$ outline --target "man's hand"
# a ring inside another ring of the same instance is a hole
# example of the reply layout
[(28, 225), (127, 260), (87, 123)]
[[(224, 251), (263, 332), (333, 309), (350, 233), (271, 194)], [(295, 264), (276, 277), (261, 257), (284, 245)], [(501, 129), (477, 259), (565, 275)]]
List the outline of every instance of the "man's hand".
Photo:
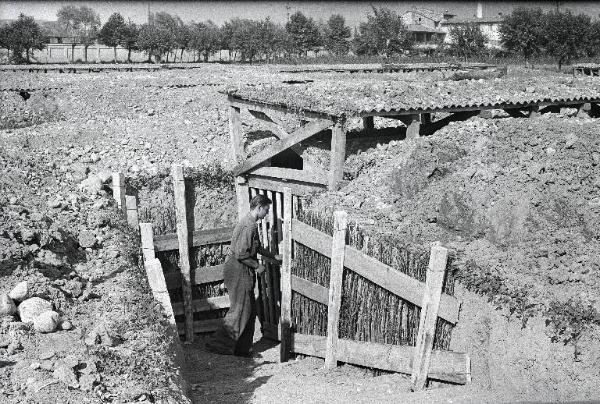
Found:
[(261, 264), (259, 264), (259, 266), (255, 269), (256, 273), (260, 275), (261, 274), (265, 271), (265, 267)]

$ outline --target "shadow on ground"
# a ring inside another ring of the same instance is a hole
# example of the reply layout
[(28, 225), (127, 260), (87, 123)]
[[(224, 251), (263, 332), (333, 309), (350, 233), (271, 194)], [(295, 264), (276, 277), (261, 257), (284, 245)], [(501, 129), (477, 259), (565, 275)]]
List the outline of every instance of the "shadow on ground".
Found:
[(194, 403), (250, 403), (255, 391), (267, 382), (271, 376), (256, 376), (260, 367), (273, 363), (263, 357), (262, 353), (275, 347), (277, 343), (264, 339), (259, 339), (260, 331), (256, 330), (253, 348), (253, 357), (249, 358), (215, 354), (207, 351), (204, 345), (209, 336), (196, 335), (194, 343), (188, 345), (184, 344), (185, 363), (183, 367), (183, 375), (191, 386), (191, 398)]

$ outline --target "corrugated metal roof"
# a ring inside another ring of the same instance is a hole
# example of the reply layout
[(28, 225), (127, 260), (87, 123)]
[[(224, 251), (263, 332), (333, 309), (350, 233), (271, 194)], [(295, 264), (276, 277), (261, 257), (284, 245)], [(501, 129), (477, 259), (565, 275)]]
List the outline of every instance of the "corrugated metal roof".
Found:
[(546, 103), (600, 102), (600, 81), (589, 77), (573, 78), (518, 78), (512, 77), (489, 80), (473, 80), (451, 81), (442, 80), (416, 81), (384, 81), (375, 79), (325, 80), (293, 85), (277, 84), (256, 84), (228, 90), (228, 94), (234, 97), (255, 102), (274, 105), (296, 111), (313, 111), (329, 115), (337, 115), (358, 116), (396, 113), (401, 114), (413, 111), (436, 111), (456, 109), (507, 108)]

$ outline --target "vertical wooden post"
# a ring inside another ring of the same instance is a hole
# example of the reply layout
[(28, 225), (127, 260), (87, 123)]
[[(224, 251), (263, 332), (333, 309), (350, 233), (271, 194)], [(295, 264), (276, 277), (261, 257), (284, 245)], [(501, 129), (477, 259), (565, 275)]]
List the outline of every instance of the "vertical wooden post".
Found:
[[(265, 260), (261, 258), (262, 262), (265, 267), (265, 270), (263, 274), (263, 278), (265, 283), (266, 300), (268, 313), (267, 323), (272, 324), (276, 323), (275, 315), (273, 294), (272, 285), (271, 268), (271, 264)], [(267, 225), (270, 217), (266, 217), (261, 220), (261, 226), (263, 237), (263, 247), (268, 250), (270, 250), (270, 236)], [(267, 196), (267, 191), (263, 189), (259, 191), (262, 195)]]
[(187, 342), (193, 342), (194, 338), (191, 281), (191, 273), (189, 255), (189, 232), (187, 220), (187, 212), (185, 194), (185, 185), (183, 171), (183, 167), (179, 165), (173, 164), (172, 169), (172, 175), (175, 198), (176, 212), (177, 232), (179, 244), (180, 265), (182, 276), (182, 287), (183, 291), (185, 319), (186, 339)]
[(248, 190), (248, 185), (246, 179), (243, 177), (236, 177), (236, 185), (235, 183), (236, 191), (237, 202), (238, 212), (238, 218), (242, 217), (248, 213), (250, 209)]
[(139, 226), (140, 229), (141, 245), (144, 262), (149, 261), (156, 258), (155, 253), (153, 238), (153, 230), (152, 223), (140, 223)]
[(175, 323), (175, 320), (170, 298), (167, 288), (161, 263), (158, 259), (154, 258), (144, 263), (144, 267), (146, 272), (150, 287), (156, 300), (160, 302), (169, 318), (169, 322), (175, 331), (177, 331)]
[(347, 213), (343, 211), (336, 211), (334, 214), (334, 229), (331, 258), (331, 265), (328, 307), (328, 317), (326, 345), (325, 368), (332, 369), (337, 366), (336, 354), (342, 290), (342, 281), (344, 264), (346, 231), (347, 223)]
[(284, 210), (283, 217), (283, 236), (282, 249), (283, 259), (281, 269), (280, 285), (281, 291), (281, 318), (280, 316), (281, 332), (280, 359), (283, 362), (288, 361), (293, 347), (291, 345), (291, 299), (292, 295), (291, 284), (292, 237), (292, 197), (290, 188), (285, 187), (283, 197), (283, 206)]
[(276, 192), (275, 195), (276, 199), (275, 204), (276, 202), (276, 208), (277, 212), (276, 217), (276, 222), (278, 238), (277, 240), (278, 244), (278, 250), (277, 250), (279, 254), (283, 254), (283, 219), (284, 221), (283, 214), (283, 207), (282, 192)]
[(421, 115), (421, 123), (427, 125), (432, 123), (432, 114), (430, 113), (424, 113), (422, 114)]
[(429, 264), (426, 275), (426, 286), (421, 307), (421, 311), (418, 334), (415, 346), (411, 379), (413, 391), (417, 391), (425, 388), (430, 362), (440, 301), (444, 276), (447, 262), (447, 249), (436, 243), (431, 249)]
[[(232, 106), (229, 107), (230, 115), (229, 120), (230, 136), (234, 165), (240, 162), (244, 157), (244, 146), (243, 133), (241, 119), (241, 113), (240, 108)], [(249, 209), (248, 190), (247, 182), (244, 177), (238, 176), (235, 181), (238, 209), (238, 218), (240, 218), (247, 213)]]
[(406, 138), (409, 139), (414, 138), (418, 138), (420, 133), (420, 116), (417, 114), (413, 115), (410, 115), (409, 118), (407, 127), (406, 132)]
[(126, 204), (125, 199), (125, 178), (123, 173), (119, 172), (112, 173), (112, 183), (113, 197), (117, 203), (118, 206), (124, 213), (126, 208), (125, 209)]
[(337, 190), (343, 178), (343, 172), (346, 148), (346, 143), (345, 120), (340, 118), (336, 122), (332, 129), (331, 151), (329, 187), (330, 190)]
[(138, 227), (138, 216), (137, 201), (135, 195), (126, 195), (125, 197), (126, 215), (128, 224), (135, 229), (139, 228)]

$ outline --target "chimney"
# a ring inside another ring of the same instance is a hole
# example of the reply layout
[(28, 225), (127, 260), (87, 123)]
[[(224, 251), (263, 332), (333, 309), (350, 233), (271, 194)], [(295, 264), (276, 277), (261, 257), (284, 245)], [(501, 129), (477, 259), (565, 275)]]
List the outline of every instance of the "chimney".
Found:
[(477, 13), (476, 15), (478, 19), (482, 19), (483, 17), (483, 7), (481, 2), (478, 2), (477, 5)]

